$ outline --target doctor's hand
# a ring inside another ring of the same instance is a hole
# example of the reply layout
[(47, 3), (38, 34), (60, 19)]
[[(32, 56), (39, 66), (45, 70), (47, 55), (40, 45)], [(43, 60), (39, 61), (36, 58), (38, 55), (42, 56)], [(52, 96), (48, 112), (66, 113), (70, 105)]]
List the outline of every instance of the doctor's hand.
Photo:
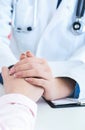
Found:
[(8, 68), (4, 67), (2, 69), (2, 74), (4, 83), (5, 93), (7, 94), (18, 93), (23, 95), (26, 96), (32, 100), (36, 102), (37, 101), (38, 101), (40, 97), (41, 97), (43, 93), (43, 89), (41, 88), (36, 88), (35, 86), (28, 83), (23, 79), (17, 78), (13, 77), (15, 76), (11, 76), (10, 77)]
[(54, 97), (50, 95), (51, 90), (49, 90), (53, 87), (51, 86), (55, 86), (54, 83), (55, 85), (54, 79), (52, 75), (52, 73), (50, 67), (48, 65), (47, 61), (43, 59), (37, 58), (30, 53), (28, 51), (25, 56), (25, 54), (23, 54), (21, 55), (20, 60), (13, 68), (11, 68), (10, 72), (11, 76), (13, 73), (15, 77), (18, 78), (23, 78), (29, 83), (36, 86), (36, 87), (40, 87), (44, 88), (45, 92), (44, 91), (44, 96), (46, 99), (49, 98)]
[(36, 86), (37, 87), (42, 87), (44, 90), (44, 94), (42, 95), (46, 98), (45, 99), (49, 100), (53, 100), (61, 98), (68, 96), (72, 93), (74, 86), (74, 81), (68, 78), (54, 78), (52, 75), (51, 69), (50, 68), (46, 60), (37, 58), (30, 53), (25, 54), (27, 55), (22, 54), (21, 57), (21, 61), (19, 62), (12, 68), (11, 73), (15, 75), (15, 77), (19, 78), (23, 78), (29, 83)]

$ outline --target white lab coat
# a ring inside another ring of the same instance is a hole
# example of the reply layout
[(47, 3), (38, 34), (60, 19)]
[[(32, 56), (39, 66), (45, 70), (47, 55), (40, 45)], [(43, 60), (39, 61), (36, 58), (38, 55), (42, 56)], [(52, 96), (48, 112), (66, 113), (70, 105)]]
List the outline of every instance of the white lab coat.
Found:
[[(37, 19), (37, 25), (33, 30), (26, 33), (20, 33), (16, 31), (15, 26), (23, 28), (24, 27), (25, 28), (33, 23), (33, 18), (34, 6), (33, 1), (29, 0), (0, 0), (0, 66), (6, 65), (10, 65), (16, 63), (21, 53), (28, 50), (32, 51), (37, 57), (41, 57), (46, 58), (52, 70), (54, 77), (69, 77), (75, 80), (76, 80), (80, 87), (80, 96), (79, 98), (85, 97), (84, 95), (85, 93), (85, 79), (84, 81), (85, 73), (85, 32), (81, 35), (74, 35), (71, 30), (71, 25), (75, 18), (75, 9), (77, 2), (77, 0), (73, 0), (67, 1), (69, 0), (63, 0), (58, 9), (56, 9), (57, 1), (59, 0), (39, 0), (37, 6), (37, 11), (36, 15)], [(10, 33), (11, 32), (12, 34), (11, 42), (7, 37)], [(11, 22), (12, 20), (12, 26), (11, 26), (7, 23)], [(12, 7), (13, 5), (13, 14), (11, 14)]]

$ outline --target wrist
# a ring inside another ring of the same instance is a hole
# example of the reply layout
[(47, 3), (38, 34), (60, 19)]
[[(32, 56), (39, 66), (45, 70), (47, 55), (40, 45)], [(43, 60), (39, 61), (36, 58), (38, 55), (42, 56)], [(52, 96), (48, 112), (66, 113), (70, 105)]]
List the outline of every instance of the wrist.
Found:
[(31, 110), (36, 117), (37, 108), (37, 104), (33, 101), (31, 100), (27, 97), (21, 94), (17, 93), (18, 94), (6, 94), (1, 97), (0, 101), (0, 105), (3, 106), (6, 104), (9, 105), (7, 104), (11, 105), (18, 104), (16, 105), (21, 105), (26, 108)]
[(59, 98), (65, 98), (69, 96), (73, 91), (75, 87), (76, 82), (72, 79), (70, 78), (64, 77), (60, 77), (62, 78), (57, 78), (56, 82), (57, 80), (56, 84), (57, 88), (57, 90), (56, 98), (58, 99)]
[(54, 100), (62, 98), (65, 98), (71, 94), (75, 86), (75, 81), (69, 78), (54, 78), (53, 83), (51, 87), (47, 87), (45, 90), (44, 95), (43, 95), (46, 100)]
[[(38, 86), (38, 88), (34, 86), (29, 84), (29, 85), (23, 88), (25, 89), (23, 91), (22, 87), (18, 87), (18, 90), (16, 86), (12, 89), (10, 91), (6, 91), (6, 94), (20, 94), (30, 99), (35, 102), (37, 102), (43, 94), (44, 91), (43, 88), (39, 88)], [(28, 90), (27, 88), (28, 87)]]

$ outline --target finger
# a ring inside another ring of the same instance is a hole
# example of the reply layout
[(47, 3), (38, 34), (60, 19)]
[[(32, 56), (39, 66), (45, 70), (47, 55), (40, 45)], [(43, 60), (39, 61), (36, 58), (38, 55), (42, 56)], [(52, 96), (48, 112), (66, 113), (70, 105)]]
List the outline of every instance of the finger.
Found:
[(34, 65), (35, 67), (35, 65), (27, 63), (28, 64), (17, 65), (19, 66), (14, 67), (15, 72), (14, 73), (21, 71), (24, 71), (29, 70), (33, 68)]
[(23, 60), (26, 56), (23, 52), (20, 56), (20, 60)]
[[(31, 63), (28, 63), (24, 64), (16, 66), (15, 66), (14, 70), (15, 68), (15, 73), (21, 71), (25, 71), (35, 69), (36, 70), (40, 69), (38, 70), (45, 70), (45, 66), (40, 65), (42, 64)], [(12, 69), (13, 69), (13, 68), (12, 67)]]
[(26, 54), (27, 57), (33, 57), (34, 56), (33, 53), (32, 53), (29, 51), (27, 51)]
[(49, 73), (44, 72), (40, 70), (37, 70), (33, 69), (31, 70), (24, 71), (20, 71), (16, 73), (15, 72), (15, 77), (18, 78), (24, 78), (28, 77), (29, 78), (33, 77), (42, 78), (47, 80), (52, 78), (51, 74)]
[(37, 58), (33, 57), (28, 57), (30, 58), (26, 57), (25, 58), (15, 64), (15, 67), (19, 65), (25, 64), (28, 63), (36, 63), (43, 64), (44, 62), (44, 60), (42, 59)]
[(3, 80), (6, 80), (9, 76), (9, 69), (7, 67), (3, 67), (2, 70), (2, 74)]
[[(25, 71), (31, 69), (37, 69), (38, 68), (39, 70), (39, 66), (43, 64), (34, 63), (30, 62), (25, 62), (22, 64), (23, 63), (19, 64), (18, 63), (11, 68), (9, 72), (10, 76), (11, 75), (17, 72), (21, 71)], [(21, 62), (21, 61), (20, 60), (20, 62)], [(44, 66), (43, 67), (44, 69)]]
[(35, 78), (25, 78), (26, 81), (33, 85), (34, 85), (45, 88), (47, 86), (48, 82), (47, 80)]

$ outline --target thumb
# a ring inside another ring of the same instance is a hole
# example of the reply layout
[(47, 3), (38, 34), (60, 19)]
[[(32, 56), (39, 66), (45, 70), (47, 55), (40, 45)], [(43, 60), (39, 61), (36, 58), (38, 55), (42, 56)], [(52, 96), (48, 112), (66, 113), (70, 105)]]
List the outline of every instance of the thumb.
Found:
[(2, 70), (2, 74), (3, 80), (7, 80), (7, 79), (9, 76), (9, 69), (7, 67), (3, 67)]

